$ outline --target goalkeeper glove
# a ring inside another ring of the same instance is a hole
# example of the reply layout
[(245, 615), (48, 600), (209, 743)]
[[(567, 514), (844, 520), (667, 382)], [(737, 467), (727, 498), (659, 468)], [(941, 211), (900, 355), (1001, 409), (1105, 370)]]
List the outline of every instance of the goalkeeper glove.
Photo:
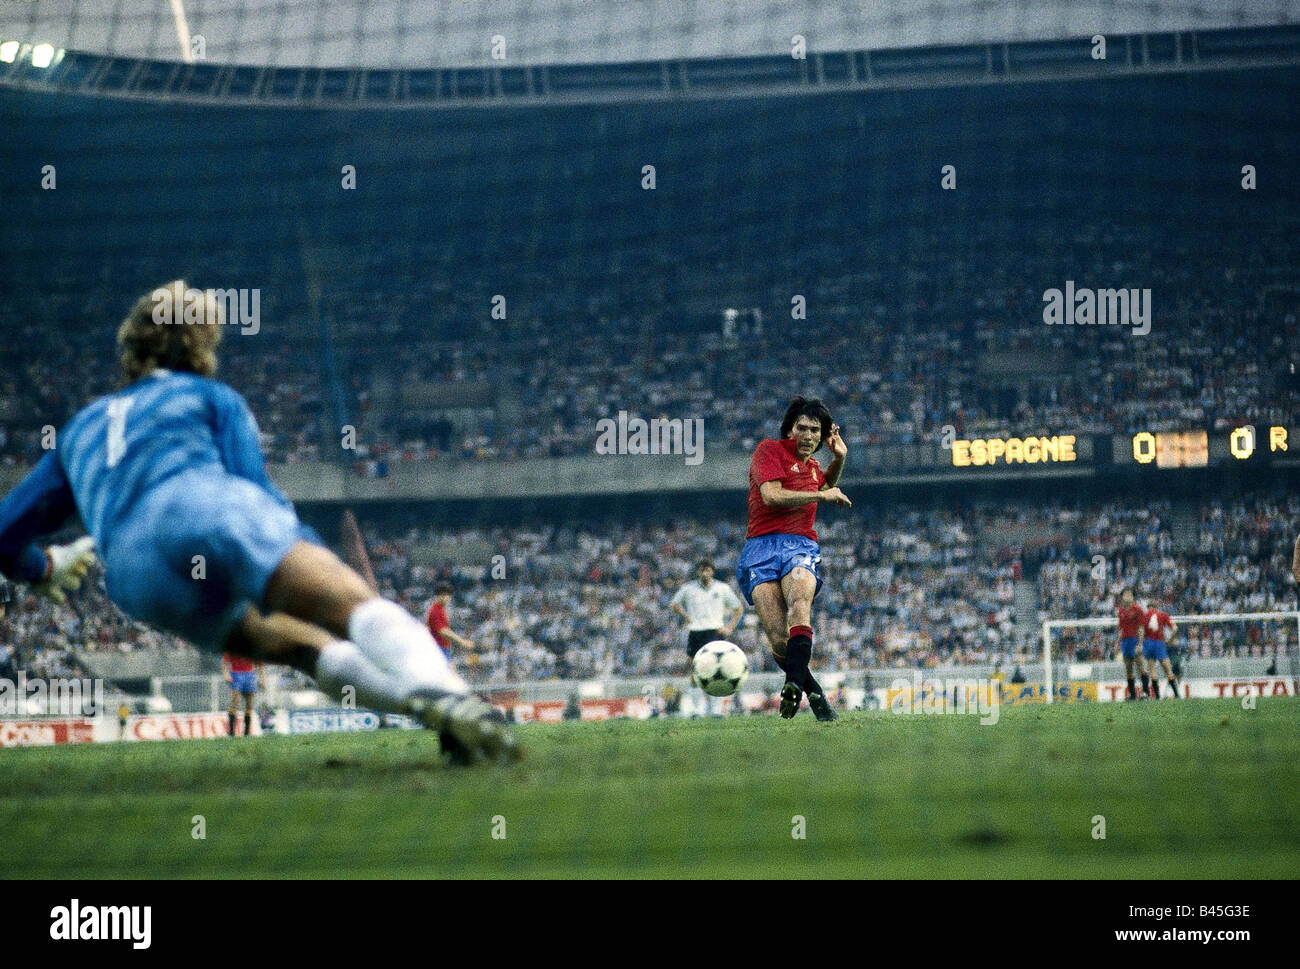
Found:
[(34, 586), (34, 590), (60, 605), (67, 602), (66, 592), (78, 589), (90, 566), (95, 562), (94, 541), (90, 536), (85, 536), (67, 545), (56, 545), (46, 548), (47, 569), (45, 578)]

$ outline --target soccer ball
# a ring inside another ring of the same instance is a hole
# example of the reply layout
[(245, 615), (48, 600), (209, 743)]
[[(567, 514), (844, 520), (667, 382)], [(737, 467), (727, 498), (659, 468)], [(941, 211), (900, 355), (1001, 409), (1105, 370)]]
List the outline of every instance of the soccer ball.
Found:
[(748, 674), (748, 661), (744, 652), (736, 645), (727, 641), (719, 640), (706, 643), (694, 656), (692, 682), (711, 696), (722, 697), (733, 695), (744, 682)]

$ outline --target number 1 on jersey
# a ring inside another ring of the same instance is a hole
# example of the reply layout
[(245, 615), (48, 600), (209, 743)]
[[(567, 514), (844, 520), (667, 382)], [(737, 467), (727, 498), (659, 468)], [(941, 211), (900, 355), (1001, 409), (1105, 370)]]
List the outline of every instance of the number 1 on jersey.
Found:
[(107, 410), (109, 421), (107, 431), (107, 446), (106, 465), (111, 468), (118, 464), (126, 451), (125, 426), (127, 414), (134, 401), (131, 397), (113, 399), (109, 404)]

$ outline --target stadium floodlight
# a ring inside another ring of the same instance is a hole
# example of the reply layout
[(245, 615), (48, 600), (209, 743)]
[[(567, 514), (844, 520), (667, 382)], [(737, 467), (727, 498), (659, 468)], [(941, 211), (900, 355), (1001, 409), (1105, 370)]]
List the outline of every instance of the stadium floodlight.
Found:
[(6, 41), (0, 44), (0, 62), (9, 63), (13, 63), (17, 56), (20, 45), (19, 41)]
[(31, 63), (33, 67), (42, 68), (48, 68), (54, 58), (55, 48), (51, 45), (47, 43), (35, 46), (31, 52)]
[(174, 17), (178, 41), (181, 48), (182, 60), (187, 63), (192, 63), (194, 59), (190, 32), (184, 7), (183, 0), (169, 0)]

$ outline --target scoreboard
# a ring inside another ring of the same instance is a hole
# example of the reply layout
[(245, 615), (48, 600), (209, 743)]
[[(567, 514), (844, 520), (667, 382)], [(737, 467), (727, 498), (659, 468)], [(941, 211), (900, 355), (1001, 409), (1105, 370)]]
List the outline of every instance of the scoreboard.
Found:
[(1209, 445), (1208, 431), (1197, 431), (1157, 432), (1139, 432), (1132, 440), (1133, 460), (1140, 464), (1150, 464), (1153, 458), (1158, 468), (1177, 468), (1204, 467), (1208, 465)]
[(951, 433), (942, 443), (910, 450), (905, 447), (868, 448), (865, 457), (874, 470), (941, 468), (974, 476), (991, 475), (1061, 473), (1073, 467), (1086, 474), (1086, 469), (1123, 468), (1181, 469), (1229, 466), (1239, 464), (1265, 465), (1276, 462), (1300, 465), (1300, 452), (1293, 451), (1293, 443), (1300, 447), (1300, 427), (1264, 424), (1246, 424), (1218, 429), (1143, 430), (1130, 434), (1063, 433), (961, 438)]
[[(1061, 463), (1069, 464), (1092, 457), (1092, 447), (1079, 448), (1079, 436), (1071, 434), (1029, 437), (960, 439), (955, 440), (951, 449), (953, 467), (994, 467), (1000, 463), (1004, 466)], [(1083, 444), (1092, 444), (1086, 438)]]
[(1290, 455), (1292, 442), (1296, 440), (1297, 429), (1276, 425), (1241, 425), (1222, 430), (1210, 431), (1141, 431), (1127, 438), (1119, 436), (1114, 437), (1113, 460), (1116, 465), (1137, 465), (1158, 468), (1193, 468), (1242, 462), (1261, 463), (1274, 457)]

